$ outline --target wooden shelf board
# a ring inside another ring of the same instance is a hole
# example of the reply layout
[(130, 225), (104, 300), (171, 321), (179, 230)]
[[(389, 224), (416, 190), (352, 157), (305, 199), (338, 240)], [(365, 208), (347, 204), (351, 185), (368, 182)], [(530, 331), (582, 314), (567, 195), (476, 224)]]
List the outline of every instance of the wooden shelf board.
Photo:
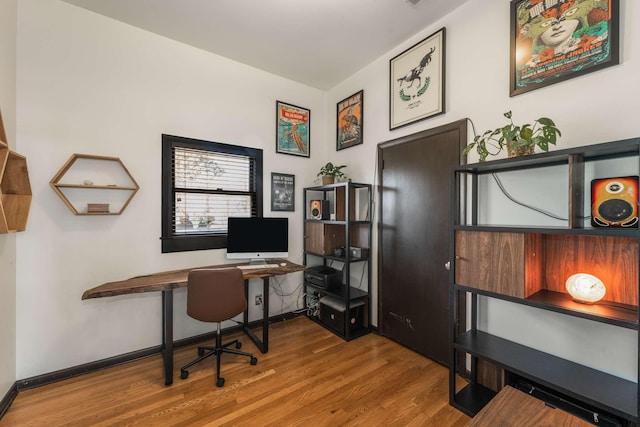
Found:
[(597, 407), (601, 407), (614, 414), (626, 418), (638, 416), (637, 384), (633, 382), (576, 363), (481, 331), (469, 331), (456, 337), (454, 344), (455, 348), (493, 362), (521, 376)]
[(133, 191), (139, 189), (131, 186), (107, 185), (95, 185), (73, 184), (69, 184), (57, 183), (53, 185), (59, 188), (72, 188), (93, 189), (97, 189), (120, 190), (126, 190)]

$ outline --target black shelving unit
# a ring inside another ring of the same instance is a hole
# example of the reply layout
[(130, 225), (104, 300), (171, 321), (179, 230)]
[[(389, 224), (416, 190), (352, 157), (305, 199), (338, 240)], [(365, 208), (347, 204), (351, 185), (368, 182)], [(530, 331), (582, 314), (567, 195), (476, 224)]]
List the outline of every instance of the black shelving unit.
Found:
[[(640, 233), (638, 228), (593, 228), (583, 213), (592, 204), (586, 169), (590, 178), (606, 178), (620, 176), (606, 167), (596, 168), (609, 160), (624, 159), (640, 174), (640, 137), (626, 140), (455, 167), (452, 173), (453, 188), (452, 203), (453, 221), (450, 258), (453, 267), (450, 271), (450, 404), (472, 417), (487, 404), (502, 386), (522, 381), (533, 384), (572, 406), (620, 419), (623, 425), (638, 425), (640, 393), (638, 383), (517, 343), (478, 329), (479, 296), (503, 300), (544, 310), (638, 331), (640, 290), (638, 279), (640, 268)], [(532, 226), (528, 224), (506, 225), (479, 223), (479, 205), (481, 201), (480, 178), (497, 172), (513, 172), (538, 169), (543, 174), (545, 168), (560, 165), (567, 168), (567, 227)], [(592, 305), (578, 304), (560, 287), (559, 282), (564, 280), (558, 272), (565, 272), (579, 265), (583, 268), (591, 259), (597, 259), (601, 270), (613, 268), (623, 290), (613, 292), (614, 301), (605, 301)], [(511, 257), (498, 263), (492, 263), (491, 256), (501, 249), (502, 244)], [(459, 310), (465, 310), (466, 298), (470, 299), (468, 324), (460, 321)], [(486, 365), (494, 369), (493, 381), (487, 381)], [(456, 383), (462, 377), (466, 385), (460, 389)], [(563, 251), (572, 254), (561, 261)], [(620, 254), (629, 258), (620, 262)]]
[[(355, 183), (349, 182), (303, 188), (304, 222), (303, 262), (306, 267), (323, 266), (336, 268), (342, 271), (342, 287), (325, 289), (305, 279), (304, 283), (305, 301), (307, 316), (348, 341), (370, 332), (371, 306), (370, 300), (371, 278), (371, 237), (372, 229), (371, 214), (372, 188), (371, 184)], [(311, 213), (311, 203), (314, 200), (328, 201), (330, 215), (319, 215), (315, 219)], [(341, 327), (336, 327), (334, 309), (319, 302), (324, 299), (340, 303), (344, 309), (344, 316), (341, 320)], [(362, 273), (362, 280), (355, 284), (351, 273), (357, 267)], [(361, 248), (365, 254), (356, 257), (349, 248)], [(337, 248), (343, 248), (342, 254), (335, 254)], [(353, 315), (353, 310), (358, 310), (358, 316)]]

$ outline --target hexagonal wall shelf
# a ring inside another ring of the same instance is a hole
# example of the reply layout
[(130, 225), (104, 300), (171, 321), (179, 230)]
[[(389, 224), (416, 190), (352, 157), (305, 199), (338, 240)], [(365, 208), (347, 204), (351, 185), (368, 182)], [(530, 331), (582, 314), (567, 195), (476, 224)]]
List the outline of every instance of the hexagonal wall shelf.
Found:
[(50, 184), (53, 189), (72, 212), (76, 215), (118, 215), (122, 213), (138, 190), (138, 184), (119, 158), (84, 154), (73, 154), (51, 180)]
[(25, 230), (31, 202), (32, 196), (26, 160), (25, 157), (9, 149), (2, 119), (0, 112), (0, 234), (3, 234)]

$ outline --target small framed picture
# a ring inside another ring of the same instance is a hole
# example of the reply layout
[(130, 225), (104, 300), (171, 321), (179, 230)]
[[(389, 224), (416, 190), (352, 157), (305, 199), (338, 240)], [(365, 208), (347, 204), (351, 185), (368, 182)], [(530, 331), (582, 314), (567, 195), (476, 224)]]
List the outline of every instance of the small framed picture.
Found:
[(363, 90), (362, 90), (337, 103), (337, 141), (336, 150), (338, 151), (342, 149), (358, 145), (363, 143)]
[(514, 96), (602, 69), (619, 63), (619, 0), (606, 0), (575, 2), (565, 1), (512, 0), (510, 6), (510, 96)]
[(391, 130), (444, 113), (445, 107), (445, 30), (444, 27), (390, 60), (390, 79), (389, 84), (390, 118), (389, 128)]
[(290, 174), (285, 174), (273, 172), (271, 174), (271, 211), (286, 211), (293, 212), (295, 209), (295, 176)]
[(288, 154), (305, 157), (310, 157), (310, 110), (304, 108), (278, 101), (276, 101), (276, 153)]

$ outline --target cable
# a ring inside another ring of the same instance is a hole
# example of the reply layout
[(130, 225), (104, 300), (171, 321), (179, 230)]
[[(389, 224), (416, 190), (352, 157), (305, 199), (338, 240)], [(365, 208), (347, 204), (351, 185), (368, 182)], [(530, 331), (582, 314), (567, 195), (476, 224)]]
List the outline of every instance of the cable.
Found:
[[(527, 204), (516, 199), (507, 191), (502, 182), (496, 173), (492, 173), (492, 176), (496, 182), (501, 191), (508, 199), (517, 204), (526, 208), (537, 212), (552, 218), (563, 221), (568, 221), (568, 219), (534, 206)], [(477, 135), (473, 121), (469, 118), (467, 118), (471, 125), (473, 134), (475, 139)], [(578, 218), (585, 219), (590, 219), (592, 216), (581, 216)]]
[(510, 200), (515, 203), (526, 208), (530, 209), (552, 218), (564, 221), (568, 221), (568, 219), (564, 218), (552, 213), (536, 207), (524, 203), (519, 201), (510, 195), (507, 191), (499, 178), (496, 173), (491, 173), (494, 179), (498, 185), (503, 194)]

